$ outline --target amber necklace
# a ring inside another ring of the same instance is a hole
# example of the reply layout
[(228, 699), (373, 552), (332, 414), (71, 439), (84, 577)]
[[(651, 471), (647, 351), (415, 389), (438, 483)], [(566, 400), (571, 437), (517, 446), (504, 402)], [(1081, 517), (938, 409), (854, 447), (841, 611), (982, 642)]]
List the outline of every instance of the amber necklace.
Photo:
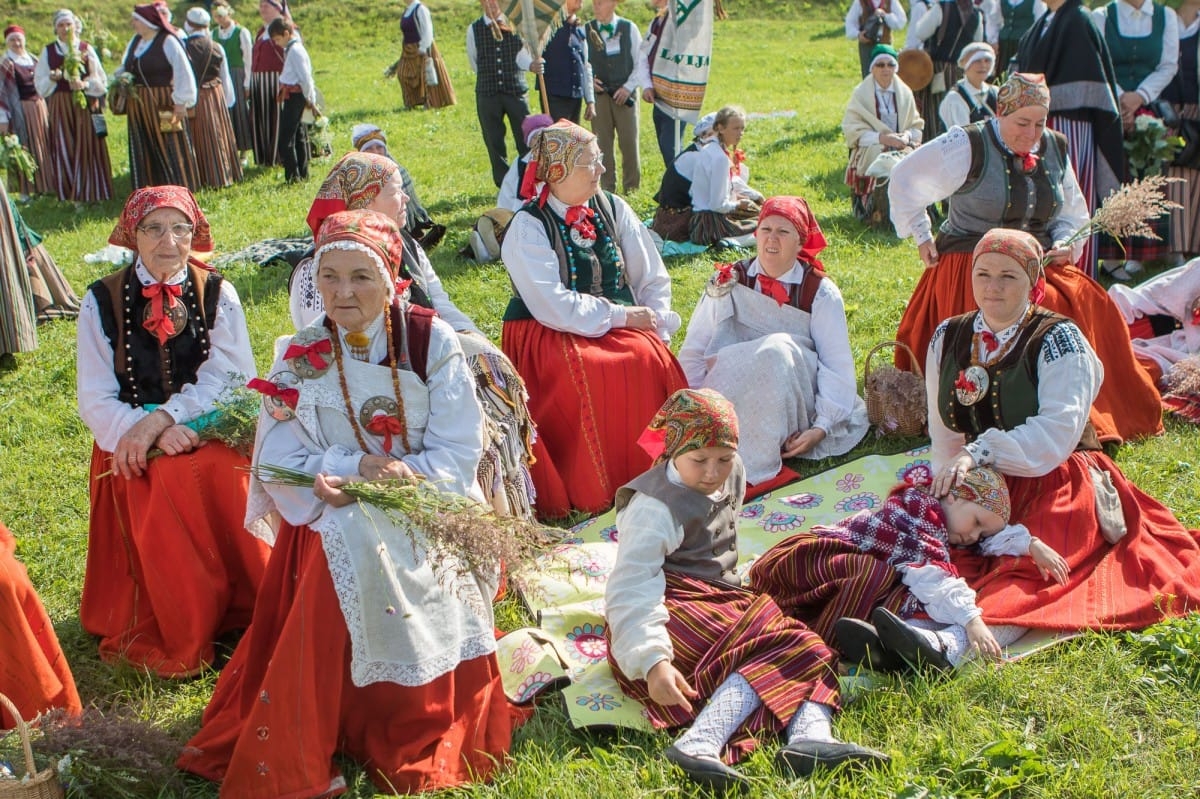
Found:
[[(399, 434), (406, 454), (411, 452), (400, 384), (398, 363), (393, 335), (392, 316), (390, 308), (384, 310), (384, 322), (390, 368), (395, 401), (395, 409), (393, 413), (386, 416), (395, 422), (383, 426), (378, 434), (385, 438), (385, 448), (390, 450), (389, 442), (393, 432)], [(327, 316), (326, 322), (333, 325), (332, 333), (337, 343), (333, 349), (338, 374), (339, 384), (346, 410), (347, 416), (360, 448), (365, 453), (369, 451), (363, 433), (363, 427), (375, 434), (370, 428), (374, 423), (373, 419), (365, 422), (355, 413), (348, 386), (343, 361), (342, 342), (336, 326)], [(354, 343), (349, 339), (356, 334), (352, 331), (346, 334), (347, 343), (353, 352), (361, 342), (361, 338), (356, 338)], [(383, 398), (372, 398), (365, 404), (374, 404), (374, 400)], [(361, 332), (357, 335), (365, 338)]]

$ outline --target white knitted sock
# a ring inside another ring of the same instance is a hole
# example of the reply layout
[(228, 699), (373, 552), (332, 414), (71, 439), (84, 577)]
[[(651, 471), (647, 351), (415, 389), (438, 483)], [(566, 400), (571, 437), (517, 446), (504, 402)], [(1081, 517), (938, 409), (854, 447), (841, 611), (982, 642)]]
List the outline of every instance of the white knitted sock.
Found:
[(717, 758), (727, 742), (737, 729), (762, 702), (746, 679), (738, 673), (734, 673), (719, 686), (705, 707), (700, 711), (692, 725), (675, 743), (676, 748), (690, 756), (710, 755)]
[(838, 740), (832, 735), (831, 722), (834, 709), (828, 705), (810, 701), (804, 701), (799, 707), (789, 723), (786, 733), (789, 744), (805, 740), (832, 742)]
[(1007, 647), (1016, 642), (1028, 632), (1029, 628), (1010, 625), (988, 625), (989, 629), (1001, 647)]

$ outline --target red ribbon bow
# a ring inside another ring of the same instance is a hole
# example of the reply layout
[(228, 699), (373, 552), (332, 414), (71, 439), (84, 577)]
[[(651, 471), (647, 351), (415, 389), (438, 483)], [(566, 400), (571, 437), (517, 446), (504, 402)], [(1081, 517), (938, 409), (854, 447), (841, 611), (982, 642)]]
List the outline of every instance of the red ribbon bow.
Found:
[(714, 269), (716, 273), (715, 281), (717, 285), (725, 285), (734, 279), (732, 263), (726, 263), (718, 262), (714, 264)]
[(266, 396), (278, 399), (294, 411), (298, 405), (299, 391), (295, 388), (284, 388), (272, 382), (257, 377), (252, 379), (247, 383), (247, 387), (256, 391)]
[(1013, 153), (1017, 158), (1021, 159), (1021, 165), (1023, 170), (1028, 173), (1033, 171), (1039, 160), (1037, 155), (1031, 152), (1025, 153)]
[(965, 370), (960, 370), (954, 384), (954, 389), (963, 390), (969, 392), (975, 392), (978, 387), (974, 382), (966, 377)]
[(1192, 311), (1191, 320), (1192, 324), (1196, 325), (1200, 325), (1200, 302), (1197, 302), (1195, 306)]
[(995, 351), (999, 346), (999, 342), (996, 336), (992, 333), (990, 331), (984, 330), (981, 335), (982, 341), (984, 345), (985, 352), (989, 354)]
[(322, 339), (307, 345), (293, 343), (289, 345), (283, 356), (285, 361), (302, 357), (306, 357), (311, 366), (318, 370), (328, 369), (328, 362), (321, 356), (333, 352), (330, 339)]
[(772, 298), (781, 306), (789, 302), (790, 296), (787, 286), (783, 282), (764, 274), (757, 275), (758, 286), (763, 294)]
[(403, 295), (404, 292), (408, 290), (412, 283), (412, 279), (397, 279), (395, 283), (395, 292), (397, 296)]
[[(158, 338), (160, 345), (165, 345), (166, 341), (177, 332), (172, 318), (167, 314), (167, 310), (176, 306), (177, 300), (182, 294), (182, 284), (153, 283), (142, 288), (142, 296), (151, 300), (151, 316), (143, 322), (143, 327)], [(156, 299), (162, 300), (156, 303)]]
[(731, 161), (730, 174), (731, 179), (738, 177), (740, 174), (740, 167), (746, 160), (746, 155), (743, 149), (735, 149), (733, 152), (728, 154)]
[(366, 430), (374, 435), (383, 437), (384, 451), (391, 452), (393, 436), (401, 434), (403, 430), (399, 419), (380, 411), (375, 414), (366, 426)]
[(594, 217), (594, 211), (590, 206), (577, 205), (568, 208), (565, 218), (566, 224), (579, 233), (581, 237), (593, 241), (597, 238), (595, 227), (592, 221)]

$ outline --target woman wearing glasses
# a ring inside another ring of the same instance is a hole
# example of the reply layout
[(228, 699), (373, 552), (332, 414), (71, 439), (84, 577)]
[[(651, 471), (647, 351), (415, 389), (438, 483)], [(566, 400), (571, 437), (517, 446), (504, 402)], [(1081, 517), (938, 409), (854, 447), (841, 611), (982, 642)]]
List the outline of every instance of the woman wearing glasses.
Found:
[(532, 470), (539, 517), (562, 517), (573, 508), (593, 513), (609, 507), (617, 488), (651, 466), (649, 456), (636, 444), (639, 436), (669, 394), (687, 385), (681, 368), (665, 344), (682, 321), (671, 309), (670, 278), (646, 229), (624, 200), (600, 189), (603, 156), (592, 133), (564, 119), (534, 134), (522, 194), (533, 198), (513, 218), (503, 245), (503, 259), (516, 292), (504, 315), (502, 347), (528, 385), (530, 414), (539, 428)]
[(135, 263), (94, 283), (85, 295), (77, 327), (77, 390), (80, 415), (94, 437), (90, 484), (91, 507), (87, 564), (80, 612), (83, 629), (100, 637), (100, 654), (106, 660), (122, 659), (164, 677), (192, 676), (213, 661), (215, 638), (248, 625), (268, 554), (268, 546), (244, 531), (243, 518), (248, 483), (247, 458), (215, 440), (201, 444), (197, 429), (208, 420), (227, 391), (256, 373), (243, 311), (233, 285), (189, 255), (213, 249), (208, 224), (188, 189), (169, 185), (137, 189), (129, 198), (109, 242), (136, 251)]

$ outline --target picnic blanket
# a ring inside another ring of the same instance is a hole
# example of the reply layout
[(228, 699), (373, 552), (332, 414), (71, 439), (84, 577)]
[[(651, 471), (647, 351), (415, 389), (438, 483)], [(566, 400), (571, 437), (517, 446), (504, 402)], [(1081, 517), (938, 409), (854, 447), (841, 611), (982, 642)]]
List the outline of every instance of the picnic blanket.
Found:
[[(515, 703), (526, 704), (548, 691), (561, 690), (572, 724), (577, 728), (600, 726), (652, 730), (639, 703), (625, 696), (616, 683), (607, 660), (604, 611), (604, 590), (615, 559), (618, 538), (614, 510), (576, 525), (552, 551), (512, 578), (518, 593), (538, 622), (538, 627), (516, 630), (499, 639), (497, 655), (507, 696)], [(870, 455), (745, 501), (739, 519), (739, 570), (745, 575), (750, 563), (775, 543), (796, 532), (820, 524), (830, 524), (855, 513), (880, 506), (891, 488), (908, 477), (931, 476), (928, 445), (890, 456)], [(1008, 657), (1024, 656), (1066, 636), (1032, 632), (1007, 650)], [(870, 688), (878, 681), (867, 671), (843, 677), (843, 691), (849, 696)]]

